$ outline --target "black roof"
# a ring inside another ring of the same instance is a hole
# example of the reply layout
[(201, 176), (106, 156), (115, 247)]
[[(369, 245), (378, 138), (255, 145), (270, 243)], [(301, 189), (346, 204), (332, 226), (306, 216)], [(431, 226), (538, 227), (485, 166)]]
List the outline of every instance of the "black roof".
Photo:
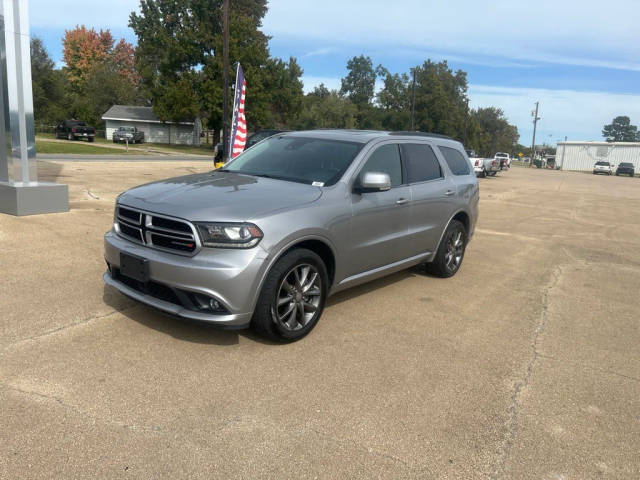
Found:
[[(153, 113), (153, 107), (121, 105), (115, 105), (102, 115), (102, 120), (121, 120), (139, 122), (161, 123), (161, 120)], [(194, 119), (182, 121), (176, 123), (192, 124), (194, 123)]]

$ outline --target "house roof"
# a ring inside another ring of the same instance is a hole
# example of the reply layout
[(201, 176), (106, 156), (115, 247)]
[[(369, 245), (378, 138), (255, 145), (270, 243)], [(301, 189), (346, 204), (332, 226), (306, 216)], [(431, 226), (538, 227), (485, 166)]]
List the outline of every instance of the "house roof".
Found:
[[(116, 120), (136, 122), (155, 123), (163, 123), (154, 113), (152, 107), (120, 105), (114, 105), (102, 116), (102, 120)], [(174, 123), (192, 125), (194, 121), (182, 121), (178, 122), (165, 122), (168, 123)]]

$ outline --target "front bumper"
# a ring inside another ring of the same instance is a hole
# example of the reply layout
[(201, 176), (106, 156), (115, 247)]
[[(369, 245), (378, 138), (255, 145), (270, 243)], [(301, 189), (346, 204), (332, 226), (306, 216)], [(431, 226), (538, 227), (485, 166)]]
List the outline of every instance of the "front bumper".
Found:
[[(190, 319), (207, 322), (229, 328), (246, 328), (250, 322), (266, 267), (267, 254), (259, 245), (251, 249), (204, 249), (192, 257), (162, 251), (125, 240), (112, 230), (104, 236), (105, 258), (110, 268), (103, 276), (105, 282), (131, 298), (171, 314)], [(174, 296), (161, 298), (142, 288), (138, 288), (135, 282), (124, 283), (121, 277), (113, 273), (120, 268), (120, 252), (145, 258), (149, 266), (149, 279), (153, 284), (178, 293), (197, 294), (216, 299), (225, 309), (225, 313), (211, 313), (188, 308), (188, 304), (182, 303)]]

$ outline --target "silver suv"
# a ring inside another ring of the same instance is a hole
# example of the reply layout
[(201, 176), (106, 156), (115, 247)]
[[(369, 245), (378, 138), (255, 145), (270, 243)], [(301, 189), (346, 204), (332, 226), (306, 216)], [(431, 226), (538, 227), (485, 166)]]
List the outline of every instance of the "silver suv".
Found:
[(124, 192), (117, 198), (113, 228), (105, 235), (106, 283), (137, 300), (176, 315), (231, 328), (251, 327), (273, 340), (288, 341), (299, 339), (311, 331), (321, 316), (328, 295), (423, 262), (435, 276), (452, 277), (459, 269), (477, 220), (479, 192), (475, 173), (460, 142), (431, 134), (324, 130), (282, 133), (266, 139), (237, 157), (222, 169), (150, 183)]

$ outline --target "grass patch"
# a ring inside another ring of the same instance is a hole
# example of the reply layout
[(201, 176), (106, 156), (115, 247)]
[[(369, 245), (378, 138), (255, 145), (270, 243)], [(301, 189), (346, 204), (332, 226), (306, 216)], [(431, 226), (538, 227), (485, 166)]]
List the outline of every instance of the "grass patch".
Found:
[(113, 154), (117, 155), (146, 154), (146, 152), (140, 150), (128, 151), (121, 149), (108, 148), (95, 146), (87, 142), (70, 142), (54, 142), (37, 139), (36, 142), (36, 152), (42, 154), (70, 154), (93, 155), (108, 155)]
[[(44, 133), (38, 133), (36, 137), (37, 151), (41, 153), (70, 153), (89, 154), (93, 153), (98, 154), (127, 154), (124, 143), (114, 144), (112, 140), (108, 140), (104, 138), (95, 136), (95, 144), (117, 147), (105, 152), (106, 148), (94, 147), (101, 150), (94, 153), (93, 148), (85, 151), (82, 147), (85, 146), (93, 147), (94, 146), (83, 140), (74, 141), (62, 140), (55, 142), (48, 140), (56, 140), (54, 134)], [(139, 154), (154, 153), (147, 150), (154, 150), (165, 153), (171, 153), (213, 156), (214, 151), (211, 145), (196, 146), (153, 143), (129, 144), (129, 154)], [(70, 149), (65, 148), (68, 144)]]
[(151, 144), (147, 144), (148, 148), (174, 152), (178, 153), (213, 156), (214, 151), (211, 145), (195, 146), (185, 145), (165, 144), (153, 143)]

